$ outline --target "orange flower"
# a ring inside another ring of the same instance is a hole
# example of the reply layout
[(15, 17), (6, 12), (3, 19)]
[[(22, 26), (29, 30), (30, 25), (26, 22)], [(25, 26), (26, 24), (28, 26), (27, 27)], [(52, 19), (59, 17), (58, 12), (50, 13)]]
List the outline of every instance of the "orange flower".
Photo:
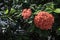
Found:
[(34, 19), (34, 23), (36, 26), (37, 27), (43, 30), (46, 30), (51, 29), (54, 22), (54, 18), (52, 14), (50, 14), (47, 12), (42, 11), (40, 12), (36, 15)]
[(28, 19), (31, 15), (32, 12), (31, 9), (23, 9), (22, 13), (23, 19)]

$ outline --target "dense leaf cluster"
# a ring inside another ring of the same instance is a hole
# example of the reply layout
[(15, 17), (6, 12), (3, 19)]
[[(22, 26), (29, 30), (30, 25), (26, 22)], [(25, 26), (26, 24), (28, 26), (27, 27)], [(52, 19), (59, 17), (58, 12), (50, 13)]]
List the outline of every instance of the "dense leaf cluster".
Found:
[[(60, 0), (0, 0), (0, 40), (60, 40)], [(46, 30), (48, 31), (44, 30), (44, 31), (37, 28), (35, 26), (33, 22), (33, 19), (36, 13), (42, 10), (42, 11), (46, 11), (52, 14), (53, 14), (53, 15), (55, 19), (55, 20), (52, 30)], [(25, 9), (26, 7), (28, 9), (29, 7), (32, 11), (32, 14), (30, 18), (26, 20), (25, 21), (21, 15), (23, 9)]]

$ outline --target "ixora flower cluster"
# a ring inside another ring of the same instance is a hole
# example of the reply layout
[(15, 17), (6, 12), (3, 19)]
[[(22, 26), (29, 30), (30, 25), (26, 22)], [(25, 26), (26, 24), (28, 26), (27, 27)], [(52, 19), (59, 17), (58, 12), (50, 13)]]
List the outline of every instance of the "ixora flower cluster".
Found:
[(53, 18), (52, 14), (50, 14), (47, 12), (42, 11), (40, 12), (35, 16), (34, 21), (34, 22), (36, 26), (37, 27), (43, 30), (46, 30), (51, 29), (54, 22), (54, 16)]
[(24, 9), (22, 12), (23, 19), (28, 19), (30, 17), (32, 12), (31, 9)]
[[(38, 12), (36, 16), (34, 18), (34, 24), (35, 24), (37, 28), (39, 28), (43, 30), (46, 30), (51, 29), (54, 22), (54, 16), (53, 15), (48, 13), (49, 12), (42, 11), (40, 12)], [(22, 12), (23, 19), (28, 19), (30, 17), (32, 12), (31, 9), (24, 9)]]

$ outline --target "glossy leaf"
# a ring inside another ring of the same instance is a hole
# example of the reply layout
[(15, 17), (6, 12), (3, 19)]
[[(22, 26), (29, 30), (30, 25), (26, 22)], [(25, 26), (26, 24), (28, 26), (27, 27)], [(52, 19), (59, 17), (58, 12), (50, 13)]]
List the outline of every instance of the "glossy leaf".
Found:
[(53, 11), (56, 13), (60, 13), (60, 8), (58, 8)]

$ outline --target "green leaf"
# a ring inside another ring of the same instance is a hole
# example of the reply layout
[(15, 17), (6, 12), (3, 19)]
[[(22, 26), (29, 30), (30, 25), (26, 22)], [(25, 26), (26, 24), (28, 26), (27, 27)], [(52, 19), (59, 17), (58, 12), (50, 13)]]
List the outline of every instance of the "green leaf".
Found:
[(60, 28), (57, 29), (60, 30)]
[(47, 2), (46, 7), (53, 9), (54, 9), (54, 5), (56, 5), (52, 2), (49, 3), (48, 4)]
[(32, 14), (34, 15), (41, 11), (42, 10), (39, 10), (35, 12)]
[(27, 22), (30, 23), (32, 23), (32, 21)]
[(60, 8), (58, 8), (53, 11), (56, 13), (60, 13)]
[(16, 10), (13, 8), (12, 7), (10, 12), (11, 14), (15, 12)]
[(57, 29), (57, 34), (60, 35), (60, 28)]
[(47, 8), (44, 10), (50, 13), (53, 11), (51, 8)]
[(7, 9), (4, 14), (8, 14), (8, 9)]

